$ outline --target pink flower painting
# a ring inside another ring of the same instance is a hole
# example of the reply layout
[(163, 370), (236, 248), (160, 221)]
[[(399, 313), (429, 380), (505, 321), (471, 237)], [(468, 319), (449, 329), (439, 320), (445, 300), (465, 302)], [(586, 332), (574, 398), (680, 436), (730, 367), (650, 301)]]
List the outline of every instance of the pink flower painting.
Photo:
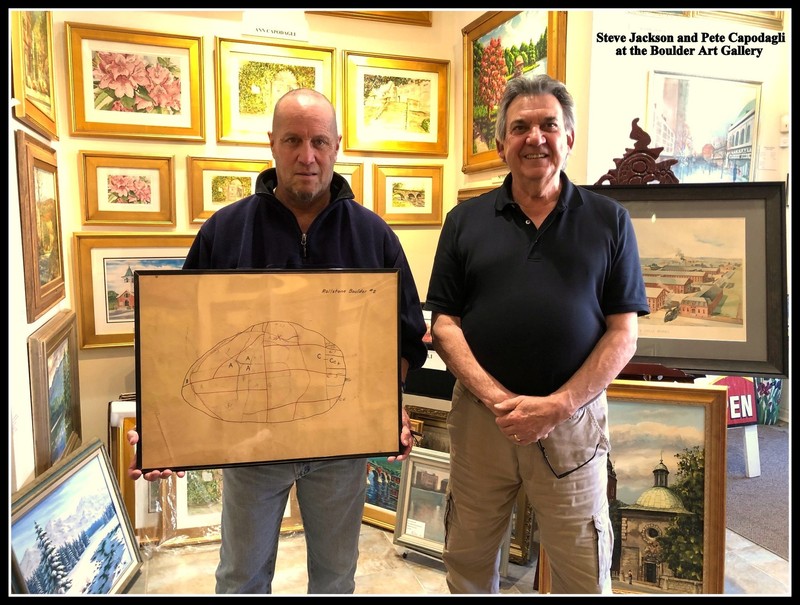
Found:
[(127, 53), (92, 51), (94, 109), (109, 111), (173, 115), (181, 113), (181, 75), (179, 66), (169, 57), (140, 55)]
[(108, 202), (111, 204), (151, 204), (151, 185), (150, 178), (145, 176), (116, 175), (108, 176)]

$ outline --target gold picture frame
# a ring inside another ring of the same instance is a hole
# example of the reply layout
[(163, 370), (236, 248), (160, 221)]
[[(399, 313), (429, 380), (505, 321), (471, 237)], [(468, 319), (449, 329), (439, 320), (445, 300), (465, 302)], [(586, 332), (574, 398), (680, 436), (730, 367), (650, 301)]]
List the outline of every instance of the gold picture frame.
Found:
[(343, 147), (345, 152), (375, 152), (387, 154), (407, 154), (437, 156), (447, 156), (448, 150), (450, 61), (444, 60), (344, 51), (344, 74), (345, 90)]
[(373, 165), (374, 209), (389, 225), (442, 225), (443, 189), (442, 190), (444, 166), (425, 166)]
[(176, 226), (176, 215), (174, 164), (174, 156), (153, 156), (128, 153), (105, 153), (90, 151), (79, 151), (79, 182), (83, 206), (82, 225), (143, 225)]
[(25, 11), (10, 11), (11, 31), (11, 62), (13, 97), (17, 102), (13, 106), (14, 117), (44, 136), (51, 140), (58, 140), (56, 87), (54, 81), (54, 62), (52, 12), (25, 10)]
[(363, 181), (363, 163), (351, 163), (337, 162), (334, 166), (334, 171), (344, 177), (348, 182), (355, 197), (355, 201), (363, 205), (364, 201), (363, 196), (364, 192)]
[(202, 223), (220, 208), (254, 193), (256, 189), (256, 181), (259, 174), (272, 166), (272, 160), (258, 161), (238, 159), (193, 157), (189, 156), (187, 162), (189, 206), (191, 223)]
[[(160, 268), (181, 269), (187, 253), (196, 235), (170, 233), (156, 234), (127, 232), (121, 233), (78, 232), (74, 234), (74, 282), (78, 305), (79, 341), (81, 349), (111, 347), (133, 346), (135, 302), (133, 295), (133, 272), (145, 268)], [(113, 291), (118, 296), (111, 302), (108, 294)]]
[(15, 135), (16, 145), (18, 182), (27, 322), (32, 323), (66, 296), (63, 251), (63, 240), (60, 213), (60, 198), (58, 188), (58, 166), (55, 151), (22, 130), (16, 130)]
[[(70, 88), (70, 136), (115, 137), (175, 140), (203, 142), (205, 138), (203, 83), (203, 37), (158, 33), (100, 25), (67, 22), (65, 26)], [(121, 53), (136, 58), (142, 70), (158, 75), (158, 81), (150, 80), (144, 84), (120, 83), (118, 78), (103, 78), (95, 75)]]
[[(726, 477), (727, 386), (616, 380), (607, 388), (609, 427), (612, 446), (611, 463), (614, 473), (609, 485), (609, 495), (614, 533), (618, 538), (612, 558), (612, 582), (615, 592), (634, 592), (664, 594), (721, 594), (724, 588)], [(668, 488), (691, 515), (671, 513), (667, 519), (662, 509), (648, 515), (647, 506), (638, 505), (638, 500), (659, 481), (658, 489)], [(552, 588), (549, 567), (545, 565), (540, 570), (540, 592), (547, 593)], [(679, 556), (682, 573), (691, 577), (678, 579), (668, 562)], [(661, 466), (671, 470), (665, 485), (660, 485), (665, 479), (656, 476)], [(697, 541), (702, 539), (702, 551), (697, 551)], [(628, 569), (632, 575), (630, 584), (627, 579)], [(539, 561), (547, 561), (541, 552)]]
[[(508, 79), (516, 74), (514, 68), (517, 57), (523, 57), (522, 74), (541, 72), (541, 55), (532, 60), (529, 55), (542, 47), (542, 38), (546, 38), (546, 73), (563, 82), (566, 74), (566, 35), (567, 11), (493, 11), (484, 14), (462, 29), (464, 66), (464, 163), (461, 171), (468, 173), (500, 167), (504, 165), (497, 154), (494, 128), (496, 107)], [(505, 74), (492, 70), (496, 81), (481, 85), (483, 78), (481, 61), (485, 56), (485, 45), (496, 39), (501, 45), (492, 49), (502, 52), (506, 70)], [(523, 44), (529, 49), (527, 53), (520, 50)]]
[(237, 40), (217, 37), (215, 51), (217, 142), (225, 143), (269, 146), (268, 133), (272, 128), (272, 116), (275, 103), (284, 93), (297, 88), (312, 88), (324, 94), (335, 106), (334, 67), (334, 49), (330, 48)]
[(383, 22), (410, 25), (432, 27), (432, 11), (304, 11), (308, 14), (313, 14), (347, 18), (362, 19), (377, 22)]

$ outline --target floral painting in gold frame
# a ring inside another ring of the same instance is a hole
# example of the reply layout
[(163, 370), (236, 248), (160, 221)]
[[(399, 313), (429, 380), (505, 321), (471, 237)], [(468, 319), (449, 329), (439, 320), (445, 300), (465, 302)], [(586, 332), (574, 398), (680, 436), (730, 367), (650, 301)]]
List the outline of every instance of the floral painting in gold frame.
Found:
[(83, 205), (82, 221), (84, 225), (151, 225), (172, 226), (176, 225), (174, 177), (174, 156), (155, 156), (121, 153), (105, 153), (89, 151), (79, 151), (79, 160), (81, 196)]
[(442, 225), (443, 192), (442, 188), (443, 178), (443, 166), (401, 166), (373, 165), (374, 200), (375, 210), (389, 225)]
[(203, 37), (158, 33), (100, 25), (67, 22), (65, 26), (70, 87), (70, 135), (78, 136), (118, 137), (196, 141), (205, 141), (203, 86)]
[(235, 159), (188, 157), (187, 162), (190, 221), (194, 223), (202, 223), (218, 209), (255, 193), (257, 177), (263, 171), (271, 167), (271, 160), (257, 161)]
[(13, 105), (14, 117), (51, 140), (58, 140), (56, 93), (54, 82), (54, 67), (52, 13), (48, 11), (10, 11), (11, 29), (11, 63), (13, 95), (15, 101)]
[(464, 66), (464, 162), (462, 171), (468, 173), (500, 167), (504, 164), (496, 153), (495, 124), (497, 106), (507, 81), (513, 77), (546, 73), (563, 82), (566, 74), (566, 11), (494, 11), (486, 13), (462, 29)]

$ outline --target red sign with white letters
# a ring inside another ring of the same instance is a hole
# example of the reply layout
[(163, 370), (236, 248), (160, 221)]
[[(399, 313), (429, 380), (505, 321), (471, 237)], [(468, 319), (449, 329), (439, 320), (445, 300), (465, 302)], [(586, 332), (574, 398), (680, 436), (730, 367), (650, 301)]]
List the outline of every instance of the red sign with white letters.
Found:
[(757, 403), (753, 379), (748, 377), (730, 376), (725, 376), (712, 381), (712, 384), (728, 386), (727, 411), (727, 427), (742, 426), (757, 424), (758, 420), (757, 413)]

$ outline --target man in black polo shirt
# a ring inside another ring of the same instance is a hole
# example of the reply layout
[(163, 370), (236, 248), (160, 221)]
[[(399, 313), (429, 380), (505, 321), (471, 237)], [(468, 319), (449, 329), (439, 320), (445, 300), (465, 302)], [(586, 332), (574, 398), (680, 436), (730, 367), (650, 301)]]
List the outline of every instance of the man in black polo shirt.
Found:
[(496, 127), (497, 150), (511, 172), (500, 187), (457, 206), (447, 214), (439, 240), (424, 308), (432, 311), (433, 344), (456, 379), (448, 422), (451, 450), (444, 554), (449, 589), (454, 593), (499, 593), (499, 555), (519, 488), (524, 489), (534, 509), (542, 543), (551, 563), (553, 593), (610, 593), (613, 538), (606, 493), (608, 441), (606, 388), (634, 355), (638, 335), (637, 317), (649, 313), (635, 236), (628, 212), (616, 201), (573, 185), (563, 170), (574, 141), (575, 103), (563, 84), (545, 75), (510, 79), (499, 106)]

